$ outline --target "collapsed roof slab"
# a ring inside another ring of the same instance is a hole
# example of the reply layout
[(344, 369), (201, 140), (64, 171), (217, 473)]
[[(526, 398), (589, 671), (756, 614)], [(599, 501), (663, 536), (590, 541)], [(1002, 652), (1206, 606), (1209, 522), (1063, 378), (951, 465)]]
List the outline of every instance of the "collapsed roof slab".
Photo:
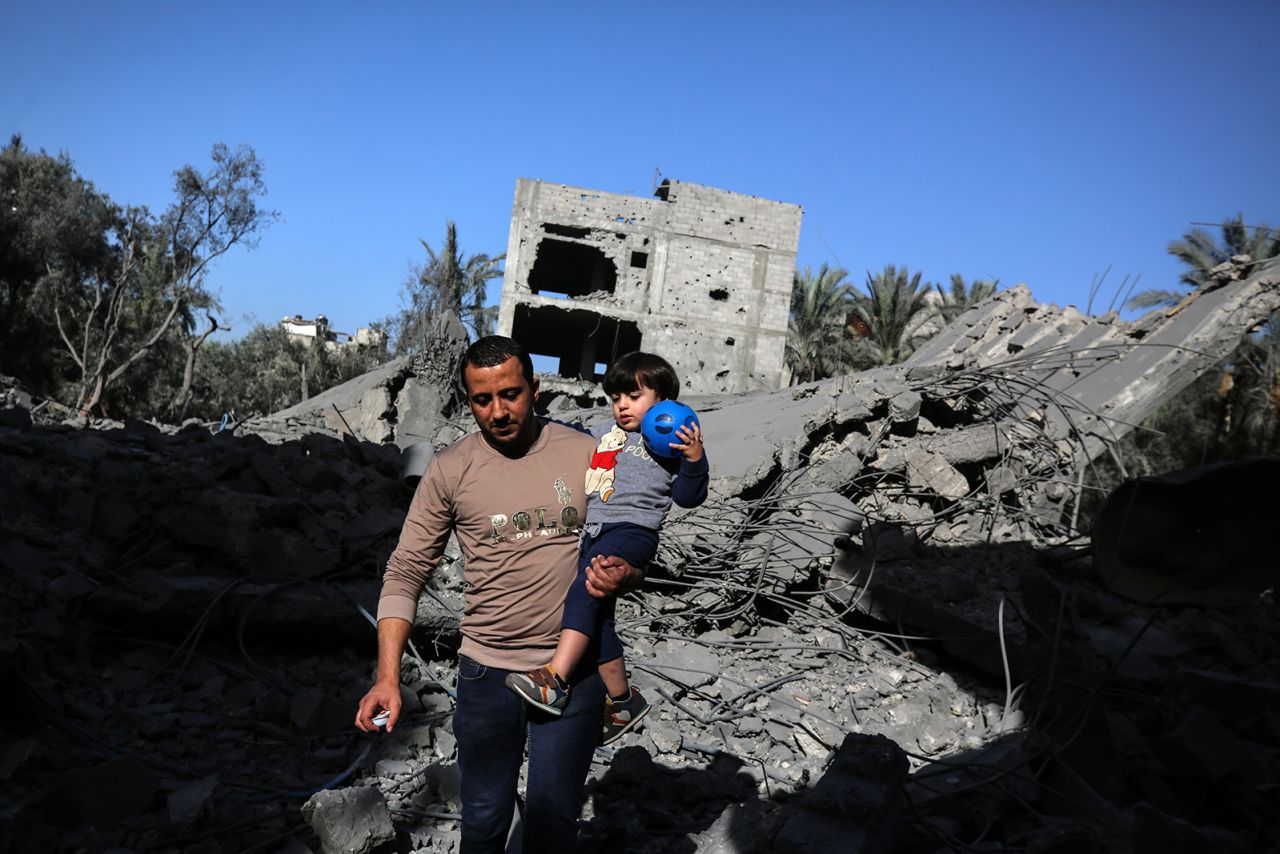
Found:
[[(1073, 309), (1033, 303), (1030, 292), (1022, 285), (1000, 293), (963, 314), (903, 363), (908, 369), (932, 366), (958, 371), (996, 367), (1018, 369), (1022, 384), (1050, 393), (1060, 405), (1044, 413), (1058, 439), (1078, 432), (1091, 459), (1124, 435), (1195, 378), (1226, 358), (1241, 340), (1280, 307), (1280, 259), (1259, 263), (1242, 258), (1216, 268), (1213, 280), (1172, 307), (1155, 309), (1132, 323), (1121, 320), (1115, 313), (1090, 318)], [(1030, 404), (1018, 415), (1024, 418), (1035, 405)]]
[[(1025, 287), (1006, 291), (970, 310), (904, 364), (770, 392), (697, 401), (712, 463), (712, 501), (695, 511), (670, 517), (662, 539), (685, 583), (710, 563), (709, 582), (727, 600), (735, 589), (760, 590), (761, 579), (724, 573), (749, 573), (753, 547), (769, 553), (769, 579), (780, 578), (779, 564), (789, 561), (781, 586), (809, 576), (815, 566), (828, 576), (826, 591), (845, 607), (925, 635), (974, 638), (965, 649), (952, 649), (978, 666), (1003, 667), (997, 630), (1016, 640), (1026, 627), (1010, 612), (1000, 623), (999, 601), (1019, 585), (1035, 585), (1035, 574), (1022, 572), (1043, 544), (1069, 541), (1078, 508), (1078, 476), (1090, 459), (1197, 376), (1219, 364), (1246, 335), (1280, 307), (1280, 264), (1239, 265), (1174, 308), (1157, 310), (1132, 323), (1034, 303)], [(809, 562), (792, 556), (792, 542), (804, 542)], [(826, 511), (820, 520), (810, 510), (820, 502)]]
[[(1025, 286), (1003, 291), (954, 320), (903, 364), (760, 394), (710, 397), (699, 401), (702, 422), (715, 456), (713, 488), (725, 495), (752, 494), (777, 475), (807, 465), (810, 452), (829, 441), (880, 472), (903, 470), (915, 449), (941, 455), (954, 466), (995, 466), (1012, 453), (1046, 457), (1035, 465), (1059, 475), (1075, 472), (1203, 372), (1225, 359), (1242, 338), (1280, 308), (1280, 260), (1261, 265), (1239, 264), (1230, 273), (1239, 277), (1215, 282), (1188, 296), (1178, 307), (1154, 310), (1133, 323), (1112, 314), (1089, 318), (1073, 308), (1036, 304)], [(898, 427), (890, 402), (902, 394), (924, 395), (929, 423), (925, 429)], [(937, 407), (982, 398), (984, 410), (946, 427)]]

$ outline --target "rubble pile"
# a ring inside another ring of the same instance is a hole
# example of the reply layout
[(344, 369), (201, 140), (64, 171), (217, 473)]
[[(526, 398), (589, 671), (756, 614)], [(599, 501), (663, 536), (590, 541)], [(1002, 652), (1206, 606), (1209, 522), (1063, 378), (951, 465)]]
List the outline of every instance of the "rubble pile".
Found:
[[(597, 752), (583, 818), (583, 850), (659, 852), (1027, 850), (1146, 850), (1154, 840), (1192, 850), (1258, 851), (1280, 843), (1269, 806), (1280, 778), (1279, 629), (1269, 573), (1242, 573), (1227, 610), (1200, 585), (1170, 604), (1116, 583), (1075, 530), (1081, 471), (1118, 433), (1216, 359), (1280, 302), (1280, 275), (1239, 262), (1183, 305), (1128, 324), (1033, 304), (1016, 288), (970, 310), (904, 365), (762, 394), (696, 398), (712, 463), (711, 497), (700, 509), (672, 513), (645, 588), (620, 602), (618, 617), (634, 679), (656, 702), (642, 729)], [(442, 446), (468, 427), (452, 386), (461, 338), (446, 318), (428, 357), (394, 363), (287, 412), (217, 428), (74, 420), (70, 414), (7, 385), (0, 420), (0, 661), (21, 699), (6, 711), (0, 766), (0, 851), (457, 851), (458, 779), (451, 716), (462, 563), (453, 545), (424, 595), (402, 681), (405, 715), (394, 733), (366, 737), (351, 726), (356, 701), (371, 680), (378, 577), (411, 497), (402, 470), (414, 440)], [(1137, 566), (1128, 519), (1155, 490), (1140, 488), (1109, 512), (1107, 551)], [(595, 391), (566, 384), (550, 402), (561, 420), (596, 420)], [(1169, 560), (1206, 554), (1241, 527), (1221, 524)], [(1195, 345), (1173, 346), (1171, 328)]]
[(22, 701), (8, 711), (2, 771), (6, 826), (13, 822), (12, 850), (158, 849), (210, 835), (199, 827), (244, 824), (245, 848), (278, 818), (281, 826), (303, 826), (286, 792), (307, 793), (350, 765), (360, 746), (349, 735), (351, 710), (368, 673), (370, 627), (356, 609), (376, 599), (380, 563), (394, 546), (409, 495), (400, 482), (399, 449), (310, 433), (278, 445), (194, 425), (178, 430), (137, 422), (99, 424), (100, 429), (75, 429), (49, 417), (48, 407), (32, 422), (27, 409), (10, 409), (0, 421), (0, 563), (4, 588), (0, 661)]

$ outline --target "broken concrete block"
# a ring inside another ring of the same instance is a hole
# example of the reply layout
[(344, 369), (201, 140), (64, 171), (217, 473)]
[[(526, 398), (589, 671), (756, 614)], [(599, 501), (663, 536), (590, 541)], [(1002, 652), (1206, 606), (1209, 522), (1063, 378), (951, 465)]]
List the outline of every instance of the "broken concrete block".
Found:
[(380, 845), (394, 839), (394, 830), (385, 797), (376, 786), (361, 786), (337, 790), (323, 790), (310, 797), (302, 808), (302, 815), (319, 838), (324, 854), (367, 854)]
[(839, 394), (836, 400), (835, 407), (839, 420), (846, 423), (853, 422), (862, 422), (872, 418), (873, 412), (868, 402), (870, 398), (866, 391), (853, 383), (854, 377), (845, 377), (846, 384), (844, 388)]
[(414, 443), (429, 442), (445, 420), (442, 414), (448, 407), (454, 392), (450, 387), (443, 388), (436, 383), (412, 377), (405, 382), (395, 399), (396, 415), (395, 429), (399, 445), (404, 448)]
[(908, 483), (913, 486), (931, 491), (940, 496), (954, 500), (961, 499), (969, 493), (970, 489), (967, 479), (940, 454), (934, 453), (922, 448), (916, 448), (906, 455), (906, 468)]
[(997, 465), (986, 470), (985, 477), (985, 482), (988, 492), (993, 496), (1000, 496), (1015, 489), (1018, 481), (1016, 474), (1006, 465)]
[(710, 684), (721, 673), (721, 664), (715, 652), (706, 646), (679, 640), (664, 640), (654, 646), (654, 661), (660, 669), (666, 672), (667, 677), (679, 683), (695, 687)]
[(960, 734), (958, 730), (935, 719), (924, 722), (917, 730), (915, 741), (923, 754), (931, 756), (941, 754), (953, 748), (960, 741)]
[(645, 723), (645, 731), (657, 752), (664, 754), (675, 754), (681, 749), (683, 739), (679, 731), (663, 722), (654, 720), (651, 716)]
[(801, 754), (808, 757), (825, 758), (830, 754), (830, 750), (802, 728), (797, 727), (791, 733), (793, 741)]
[(445, 828), (432, 825), (424, 826), (411, 826), (408, 831), (409, 839), (414, 851), (450, 854), (458, 849), (459, 841), (457, 831), (451, 828)]
[(846, 487), (863, 471), (864, 464), (859, 454), (859, 447), (865, 444), (865, 440), (850, 443), (849, 447), (817, 462), (811, 461), (807, 476), (818, 487), (834, 490)]
[(456, 756), (457, 750), (457, 742), (451, 728), (437, 727), (434, 731), (435, 740), (434, 745), (434, 751), (436, 756), (443, 760), (451, 760)]
[(168, 795), (167, 805), (170, 822), (175, 828), (187, 829), (209, 813), (213, 796), (218, 784), (218, 777), (209, 776), (184, 785)]
[(387, 777), (398, 778), (407, 777), (413, 774), (418, 767), (416, 763), (407, 760), (389, 759), (379, 759), (375, 764), (375, 774), (379, 777)]
[(899, 393), (890, 398), (888, 409), (889, 418), (892, 423), (899, 424), (914, 422), (919, 416), (922, 403), (922, 396), (916, 391), (907, 390)]

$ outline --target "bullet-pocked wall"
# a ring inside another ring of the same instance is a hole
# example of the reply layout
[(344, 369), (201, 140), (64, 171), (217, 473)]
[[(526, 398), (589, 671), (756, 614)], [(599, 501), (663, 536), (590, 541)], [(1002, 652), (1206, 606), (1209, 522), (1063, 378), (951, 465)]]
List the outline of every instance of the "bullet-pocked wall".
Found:
[(637, 349), (658, 353), (675, 365), (686, 391), (696, 393), (748, 391), (780, 387), (784, 374), (784, 352), (790, 296), (802, 211), (798, 206), (689, 183), (665, 180), (652, 198), (635, 197), (518, 178), (515, 192), (498, 329), (524, 343), (533, 353), (555, 358), (564, 376), (593, 379), (618, 355)]

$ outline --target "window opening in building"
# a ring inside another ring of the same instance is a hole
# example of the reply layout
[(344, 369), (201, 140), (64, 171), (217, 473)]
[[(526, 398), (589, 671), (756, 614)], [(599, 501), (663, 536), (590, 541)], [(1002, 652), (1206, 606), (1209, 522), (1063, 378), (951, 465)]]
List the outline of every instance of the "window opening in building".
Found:
[(614, 293), (617, 282), (617, 266), (600, 249), (588, 245), (547, 237), (539, 242), (532, 268), (529, 275), (529, 287), (533, 293), (549, 296), (577, 297), (599, 292)]
[(600, 381), (607, 366), (619, 356), (641, 348), (642, 336), (635, 323), (608, 317), (592, 311), (555, 305), (539, 306), (520, 304), (515, 309), (512, 327), (512, 337), (523, 345), (530, 353), (552, 359), (558, 366), (555, 372), (564, 377)]

